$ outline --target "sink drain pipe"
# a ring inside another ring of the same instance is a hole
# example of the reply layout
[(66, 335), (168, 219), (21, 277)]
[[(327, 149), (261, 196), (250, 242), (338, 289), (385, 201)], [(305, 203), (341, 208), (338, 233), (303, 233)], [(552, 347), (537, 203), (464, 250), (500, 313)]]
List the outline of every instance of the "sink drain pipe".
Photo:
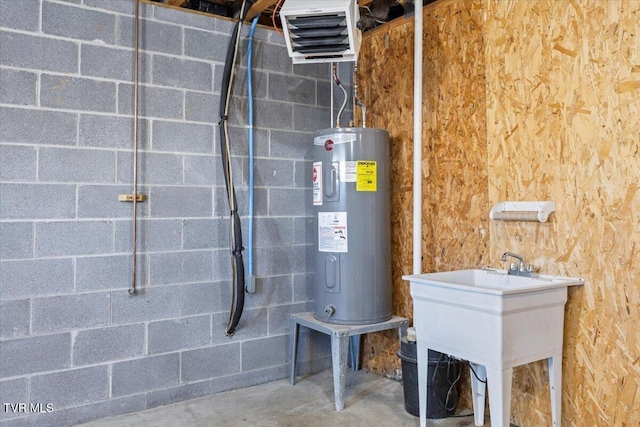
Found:
[(237, 209), (237, 202), (232, 171), (231, 156), (228, 127), (228, 117), (230, 101), (232, 96), (233, 82), (235, 74), (237, 54), (241, 36), (242, 25), (248, 10), (255, 0), (243, 0), (239, 18), (235, 25), (229, 42), (223, 74), (220, 104), (220, 115), (221, 119), (219, 123), (220, 133), (221, 156), (226, 188), (228, 203), (230, 211), (230, 236), (232, 271), (232, 305), (228, 324), (225, 331), (227, 336), (233, 336), (243, 311), (245, 286), (244, 267), (242, 252), (243, 248), (240, 218)]

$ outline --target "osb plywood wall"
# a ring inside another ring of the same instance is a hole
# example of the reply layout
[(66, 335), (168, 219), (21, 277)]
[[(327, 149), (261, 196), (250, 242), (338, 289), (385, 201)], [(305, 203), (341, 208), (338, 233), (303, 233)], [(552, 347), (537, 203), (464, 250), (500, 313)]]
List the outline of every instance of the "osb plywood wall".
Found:
[[(423, 271), (440, 271), (480, 266), (487, 262), (488, 248), (488, 195), (487, 190), (484, 61), (482, 35), (482, 1), (467, 2), (447, 1), (426, 6), (424, 17), (424, 52), (423, 75), (425, 84), (423, 110)], [(413, 26), (407, 24), (376, 33), (365, 41), (359, 61), (359, 83), (364, 89), (362, 98), (367, 105), (368, 125), (387, 129), (390, 133), (392, 148), (392, 233), (394, 309), (396, 314), (412, 318), (412, 306), (408, 283), (401, 279), (402, 274), (412, 274), (412, 231), (413, 79)], [(396, 353), (397, 337), (391, 333), (368, 335), (365, 344), (365, 368), (391, 375), (400, 367)]]
[[(412, 304), (408, 287), (401, 279), (402, 274), (411, 274), (412, 264), (411, 239), (412, 221), (412, 175), (406, 166), (411, 164), (413, 152), (412, 145), (413, 81), (410, 75), (413, 68), (413, 27), (408, 25), (397, 27), (389, 32), (379, 32), (368, 42), (363, 43), (359, 61), (358, 84), (361, 88), (361, 97), (367, 107), (367, 126), (385, 129), (389, 132), (391, 153), (392, 259), (393, 307), (394, 313), (406, 317), (412, 317)], [(395, 352), (398, 348), (397, 334), (389, 333), (368, 334), (363, 344), (363, 366), (376, 372), (396, 376), (400, 365)]]
[[(424, 222), (423, 235), (427, 243), (423, 255), (426, 261), (423, 265), (423, 271), (446, 271), (487, 265), (489, 237), (488, 229), (487, 158), (483, 40), (482, 33), (483, 13), (482, 0), (461, 2), (436, 3), (433, 8), (427, 8), (424, 15), (423, 114), (423, 164), (427, 164), (423, 198), (425, 205), (423, 211)], [(404, 165), (411, 175), (410, 165)]]
[[(505, 249), (522, 254), (545, 273), (584, 277), (587, 285), (571, 291), (566, 311), (563, 374), (563, 424), (574, 426), (640, 426), (640, 40), (640, 0), (538, 0), (484, 0), (459, 2), (444, 0), (425, 7), (424, 96), (424, 194), (423, 271), (440, 271), (483, 265), (504, 266), (498, 258)], [(411, 271), (412, 66), (413, 22), (408, 20), (403, 26), (387, 29), (365, 38), (362, 51), (360, 81), (371, 125), (388, 129), (392, 137), (394, 201), (393, 238), (393, 278), (395, 313), (412, 318), (412, 306), (407, 284), (399, 277)], [(519, 426), (551, 425), (546, 364), (536, 363), (515, 369), (511, 420)], [(558, 209), (547, 224), (487, 222), (489, 207), (501, 200), (555, 200)], [(393, 336), (370, 336), (365, 346), (365, 367), (392, 376), (398, 368)], [(470, 404), (467, 396), (460, 404)]]
[[(496, 261), (504, 249), (520, 253), (546, 273), (582, 277), (587, 281), (584, 287), (573, 291), (567, 304), (563, 369), (563, 424), (573, 426), (640, 426), (640, 0), (515, 1), (487, 0), (486, 5), (485, 42), (487, 91), (489, 199), (492, 204), (502, 200), (555, 200), (558, 209), (549, 223), (494, 223), (490, 224), (491, 258)], [(515, 423), (522, 426), (551, 425), (545, 364), (538, 363), (519, 368), (515, 374), (512, 412)]]

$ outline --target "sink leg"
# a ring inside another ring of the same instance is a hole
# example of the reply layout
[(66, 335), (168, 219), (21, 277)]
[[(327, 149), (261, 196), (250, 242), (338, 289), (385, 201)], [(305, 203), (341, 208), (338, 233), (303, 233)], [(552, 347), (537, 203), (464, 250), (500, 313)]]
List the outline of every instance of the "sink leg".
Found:
[(420, 427), (426, 427), (427, 401), (427, 388), (428, 358), (428, 348), (424, 339), (419, 339), (417, 342), (417, 355), (418, 383), (419, 405)]
[(503, 370), (487, 367), (487, 377), (489, 392), (489, 402), (491, 422), (491, 427), (510, 427), (510, 410), (511, 396), (512, 376), (513, 368)]
[(485, 397), (486, 395), (486, 370), (484, 366), (475, 364), (469, 362), (470, 368), (470, 375), (471, 381), (473, 402), (474, 422), (476, 426), (484, 426)]
[(548, 366), (552, 417), (552, 423), (553, 427), (560, 427), (561, 423), (562, 392), (562, 359), (561, 355), (556, 355), (556, 356), (548, 358)]

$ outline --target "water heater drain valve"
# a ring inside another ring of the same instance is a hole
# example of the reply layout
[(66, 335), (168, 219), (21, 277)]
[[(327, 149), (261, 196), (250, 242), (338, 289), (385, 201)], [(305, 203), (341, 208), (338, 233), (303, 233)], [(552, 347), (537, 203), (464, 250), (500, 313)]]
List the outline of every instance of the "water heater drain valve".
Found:
[(330, 317), (334, 314), (336, 309), (334, 305), (329, 305), (325, 307), (324, 312), (328, 317)]

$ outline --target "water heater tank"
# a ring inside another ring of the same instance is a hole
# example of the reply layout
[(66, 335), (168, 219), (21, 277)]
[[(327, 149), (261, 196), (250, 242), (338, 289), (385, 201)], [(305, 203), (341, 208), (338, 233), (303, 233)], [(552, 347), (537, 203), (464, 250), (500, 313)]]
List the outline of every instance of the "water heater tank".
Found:
[(316, 249), (315, 258), (315, 318), (325, 322), (348, 325), (376, 323), (388, 320), (392, 315), (391, 287), (390, 220), (390, 160), (388, 132), (372, 128), (334, 128), (316, 132), (314, 136), (313, 157), (313, 205)]

